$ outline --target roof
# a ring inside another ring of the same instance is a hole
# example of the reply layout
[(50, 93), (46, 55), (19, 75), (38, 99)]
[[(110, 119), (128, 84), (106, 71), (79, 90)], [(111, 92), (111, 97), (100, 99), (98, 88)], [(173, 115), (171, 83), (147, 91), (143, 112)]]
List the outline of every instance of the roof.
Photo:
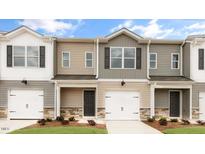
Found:
[(57, 75), (51, 80), (96, 80), (96, 75)]
[(182, 76), (150, 76), (150, 81), (192, 81), (192, 80), (186, 77)]
[(93, 38), (57, 38), (56, 41), (59, 42), (73, 42), (86, 43), (92, 43), (97, 40)]

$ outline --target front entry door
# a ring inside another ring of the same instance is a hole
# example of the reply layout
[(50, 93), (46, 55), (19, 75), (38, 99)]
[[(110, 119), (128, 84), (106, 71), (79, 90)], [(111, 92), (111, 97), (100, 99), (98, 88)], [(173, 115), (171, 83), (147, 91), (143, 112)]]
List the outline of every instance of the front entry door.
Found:
[(93, 90), (85, 90), (84, 93), (84, 116), (95, 116), (95, 91)]
[(178, 91), (170, 91), (170, 117), (180, 117), (180, 92)]

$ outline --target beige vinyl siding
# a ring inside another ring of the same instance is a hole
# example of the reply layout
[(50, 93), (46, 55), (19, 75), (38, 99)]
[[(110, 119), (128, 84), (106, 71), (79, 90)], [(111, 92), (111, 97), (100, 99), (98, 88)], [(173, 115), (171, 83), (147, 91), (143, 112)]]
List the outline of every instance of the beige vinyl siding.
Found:
[(179, 76), (180, 74), (180, 64), (181, 66), (180, 58), (180, 54), (179, 55), (179, 69), (171, 69), (171, 54), (174, 53), (180, 53), (180, 45), (172, 45), (164, 44), (166, 45), (161, 44), (153, 45), (154, 44), (150, 45), (150, 53), (153, 53), (151, 52), (157, 53), (157, 69), (150, 69), (150, 75), (157, 76)]
[(201, 92), (205, 92), (205, 83), (195, 83), (194, 85), (193, 83), (192, 90), (192, 107), (194, 108), (198, 108), (199, 106), (199, 93)]
[(53, 83), (46, 81), (28, 81), (28, 84), (26, 85), (22, 83), (20, 82), (22, 81), (1, 80), (3, 81), (0, 81), (0, 107), (7, 107), (8, 103), (8, 91), (12, 89), (28, 89), (28, 90), (32, 89), (43, 90), (44, 92), (44, 107), (54, 107), (54, 83)]
[(189, 118), (190, 114), (190, 90), (186, 89), (183, 90), (182, 99), (182, 112), (183, 118)]
[[(99, 46), (99, 78), (116, 79), (145, 79), (147, 71), (146, 72), (147, 65), (146, 60), (147, 62), (147, 49), (146, 51), (147, 46), (145, 45), (139, 45), (136, 40), (133, 39), (123, 34), (122, 34), (108, 41), (110, 42), (106, 43), (100, 43)], [(106, 47), (129, 47), (142, 48), (142, 65), (141, 69), (105, 69), (104, 66), (104, 48)]]
[[(57, 42), (57, 74), (65, 74), (84, 75), (95, 75), (96, 73), (96, 43), (87, 43), (63, 42)], [(70, 67), (68, 68), (63, 68), (62, 65), (62, 53), (63, 51), (67, 51), (70, 52)], [(93, 52), (93, 68), (86, 68), (85, 65), (85, 53), (87, 52)]]
[(83, 89), (81, 88), (61, 88), (61, 107), (82, 107), (83, 103)]
[(168, 89), (156, 89), (155, 92), (155, 108), (169, 108), (169, 102), (168, 93)]
[(143, 108), (150, 108), (150, 88), (148, 84), (146, 83), (126, 82), (127, 83), (123, 86), (121, 86), (121, 82), (99, 82), (98, 87), (98, 99), (97, 106), (98, 108), (105, 107), (105, 96), (106, 92), (111, 91), (132, 91), (139, 92), (140, 94), (140, 107)]
[(183, 72), (184, 76), (189, 77), (190, 77), (190, 43), (185, 43), (184, 47), (183, 48)]

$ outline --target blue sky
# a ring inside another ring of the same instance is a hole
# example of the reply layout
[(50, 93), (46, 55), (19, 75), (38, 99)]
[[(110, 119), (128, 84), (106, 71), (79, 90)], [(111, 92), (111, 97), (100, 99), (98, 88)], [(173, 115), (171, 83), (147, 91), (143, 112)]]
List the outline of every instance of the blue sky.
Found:
[(74, 19), (70, 20), (66, 19), (67, 20), (47, 19), (43, 20), (43, 19), (11, 19), (6, 20), (1, 18), (0, 23), (0, 31), (9, 31), (18, 27), (18, 26), (25, 25), (43, 34), (48, 35), (52, 35), (60, 37), (77, 37), (90, 38), (98, 36), (104, 36), (109, 34), (123, 27), (125, 27), (144, 37), (163, 39), (167, 38), (168, 39), (184, 39), (188, 35), (201, 34), (205, 34), (205, 20), (189, 20), (169, 19), (165, 20), (147, 19), (95, 19), (86, 19), (82, 20), (78, 19), (74, 20)]

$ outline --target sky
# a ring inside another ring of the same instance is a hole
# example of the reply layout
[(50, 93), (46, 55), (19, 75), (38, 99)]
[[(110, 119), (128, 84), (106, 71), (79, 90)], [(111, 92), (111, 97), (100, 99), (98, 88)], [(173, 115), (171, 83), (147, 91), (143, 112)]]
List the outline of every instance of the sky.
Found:
[(91, 38), (105, 36), (121, 28), (125, 27), (139, 35), (143, 36), (141, 37), (160, 39), (185, 39), (188, 35), (205, 34), (205, 20), (187, 19), (181, 20), (183, 19), (123, 19), (81, 19), (71, 20), (67, 19), (63, 20), (53, 19), (0, 19), (0, 32), (5, 31), (9, 31), (14, 29), (20, 26), (25, 25), (31, 28), (36, 31), (45, 35), (50, 35), (60, 37)]

